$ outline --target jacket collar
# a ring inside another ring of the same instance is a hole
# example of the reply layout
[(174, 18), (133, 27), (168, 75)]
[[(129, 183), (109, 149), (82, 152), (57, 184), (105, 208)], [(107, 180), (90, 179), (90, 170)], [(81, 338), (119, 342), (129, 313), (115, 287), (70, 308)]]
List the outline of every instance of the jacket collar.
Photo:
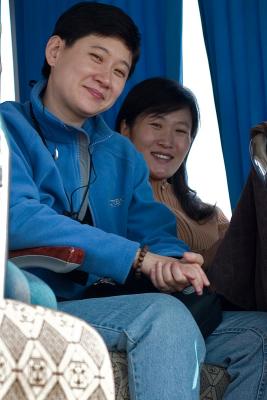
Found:
[(60, 143), (72, 143), (80, 133), (87, 135), (92, 146), (93, 145), (106, 140), (114, 134), (114, 133), (106, 124), (102, 116), (98, 115), (87, 119), (81, 128), (76, 127), (66, 124), (49, 111), (43, 104), (41, 97), (41, 94), (45, 89), (47, 82), (45, 79), (35, 84), (32, 90), (30, 99), (35, 117), (37, 120), (43, 135), (46, 139)]

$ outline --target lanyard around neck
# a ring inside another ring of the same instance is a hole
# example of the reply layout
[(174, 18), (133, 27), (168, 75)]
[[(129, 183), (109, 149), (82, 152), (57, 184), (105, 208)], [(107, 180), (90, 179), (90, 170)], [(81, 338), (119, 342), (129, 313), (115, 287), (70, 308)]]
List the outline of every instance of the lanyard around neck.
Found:
[[(70, 217), (75, 220), (82, 222), (83, 218), (86, 214), (88, 199), (89, 185), (90, 187), (91, 172), (92, 168), (94, 170), (91, 153), (90, 155), (89, 164), (89, 173), (88, 180), (87, 184), (77, 188), (72, 191), (70, 198), (66, 191), (63, 184), (64, 191), (69, 203), (70, 211), (64, 211), (63, 214)], [(36, 131), (39, 135), (44, 145), (47, 149), (49, 151), (48, 145), (41, 128), (39, 123), (34, 114), (32, 103), (30, 101), (30, 113), (33, 124)], [(76, 191), (83, 188), (85, 188), (81, 203), (78, 211), (73, 211), (73, 201), (72, 197)], [(55, 162), (58, 158), (58, 150), (59, 149), (55, 148), (55, 152), (52, 156)], [(80, 215), (82, 212), (82, 216)]]

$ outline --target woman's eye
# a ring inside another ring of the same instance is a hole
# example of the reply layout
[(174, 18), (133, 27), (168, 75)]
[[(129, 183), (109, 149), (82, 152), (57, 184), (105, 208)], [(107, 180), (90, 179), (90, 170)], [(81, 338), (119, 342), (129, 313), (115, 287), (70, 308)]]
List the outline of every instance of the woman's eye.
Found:
[(115, 69), (114, 71), (115, 75), (116, 75), (121, 78), (125, 78), (126, 76), (126, 75), (125, 71), (124, 71), (120, 69)]
[(157, 129), (161, 129), (161, 127), (162, 127), (160, 123), (155, 122), (151, 122), (150, 124), (153, 128)]
[(102, 62), (103, 59), (102, 58), (100, 55), (94, 53), (90, 53), (91, 58), (95, 61), (99, 63)]
[(187, 131), (178, 129), (177, 128), (176, 133), (180, 135), (189, 136), (190, 133)]

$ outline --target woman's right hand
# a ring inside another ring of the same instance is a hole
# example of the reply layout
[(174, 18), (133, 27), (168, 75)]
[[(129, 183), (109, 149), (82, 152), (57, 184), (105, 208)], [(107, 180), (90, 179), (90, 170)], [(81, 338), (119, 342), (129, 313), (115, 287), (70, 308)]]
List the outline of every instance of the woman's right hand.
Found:
[(161, 291), (167, 293), (171, 293), (181, 291), (187, 286), (192, 285), (194, 288), (197, 294), (201, 295), (203, 291), (203, 287), (210, 284), (208, 279), (201, 267), (203, 263), (203, 258), (200, 254), (189, 252), (184, 253), (183, 257), (178, 260), (172, 257), (162, 256), (149, 252), (148, 252), (145, 257), (142, 264), (141, 271), (150, 278), (154, 286)]

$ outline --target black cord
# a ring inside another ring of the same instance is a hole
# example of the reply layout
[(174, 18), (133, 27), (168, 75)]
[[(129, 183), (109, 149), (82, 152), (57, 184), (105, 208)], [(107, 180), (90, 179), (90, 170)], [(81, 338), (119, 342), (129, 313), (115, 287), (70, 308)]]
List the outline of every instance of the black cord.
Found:
[[(70, 211), (65, 210), (64, 212), (63, 210), (63, 215), (68, 216), (73, 219), (79, 222), (83, 222), (79, 219), (79, 215), (82, 208), (87, 197), (89, 190), (89, 186), (95, 182), (96, 178), (96, 173), (93, 162), (91, 153), (89, 150), (90, 158), (89, 176), (87, 185), (84, 185), (77, 188), (73, 190), (70, 196), (70, 198), (66, 191), (64, 185), (63, 186), (65, 194), (69, 204)], [(48, 150), (48, 146), (45, 138), (41, 129), (40, 125), (35, 116), (33, 110), (32, 104), (30, 101), (30, 112), (32, 121), (35, 129), (39, 135), (43, 143)], [(74, 211), (73, 208), (73, 197), (75, 193), (79, 190), (85, 188), (87, 189), (84, 192), (80, 206), (78, 210), (79, 211)], [(94, 180), (90, 183), (91, 178), (91, 174), (93, 170), (94, 176)]]

